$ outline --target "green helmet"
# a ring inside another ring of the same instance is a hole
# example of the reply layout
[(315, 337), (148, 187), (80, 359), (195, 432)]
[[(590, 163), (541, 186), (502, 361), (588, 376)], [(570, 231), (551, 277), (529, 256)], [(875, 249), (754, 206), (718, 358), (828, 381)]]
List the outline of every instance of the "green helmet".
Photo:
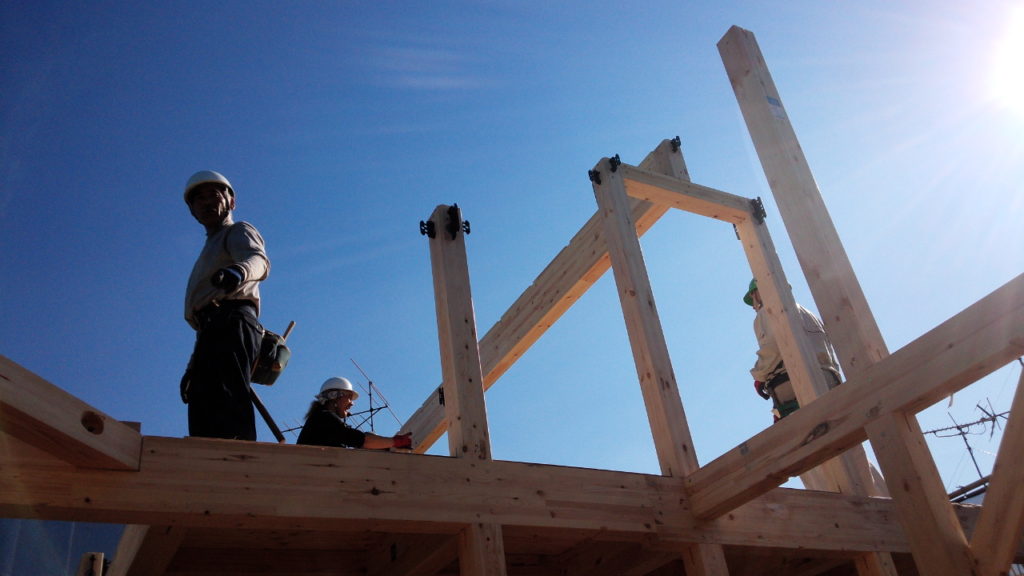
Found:
[(753, 306), (752, 293), (758, 290), (756, 278), (751, 280), (748, 289), (743, 298), (744, 303), (749, 306)]

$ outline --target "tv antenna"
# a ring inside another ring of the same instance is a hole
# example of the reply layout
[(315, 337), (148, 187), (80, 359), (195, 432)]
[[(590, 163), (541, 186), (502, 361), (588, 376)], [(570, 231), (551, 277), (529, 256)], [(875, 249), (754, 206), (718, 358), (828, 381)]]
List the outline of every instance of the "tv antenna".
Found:
[[(387, 410), (395, 420), (397, 424), (401, 427), (402, 423), (395, 413), (390, 409), (388, 401), (366, 373), (353, 358), (349, 359), (367, 381), (367, 386), (361, 386), (367, 394), (369, 408), (365, 411), (350, 413), (349, 416), (358, 416), (365, 415), (363, 419), (354, 427), (359, 428), (368, 421), (371, 432), (375, 432), (374, 421), (374, 415), (382, 410)], [(379, 407), (374, 405), (374, 391), (382, 403)]]

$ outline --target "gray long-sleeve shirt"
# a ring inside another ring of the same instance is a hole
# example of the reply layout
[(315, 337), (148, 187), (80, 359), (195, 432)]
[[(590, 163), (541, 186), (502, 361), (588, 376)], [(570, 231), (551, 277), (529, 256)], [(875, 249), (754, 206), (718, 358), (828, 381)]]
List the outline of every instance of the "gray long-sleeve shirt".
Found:
[[(194, 313), (214, 300), (251, 300), (254, 304), (258, 315), (260, 307), (259, 283), (269, 275), (270, 263), (265, 251), (264, 240), (256, 228), (247, 222), (233, 223), (228, 219), (224, 226), (209, 236), (194, 266), (187, 285), (184, 314), (186, 320), (193, 328), (198, 329), (198, 323)], [(233, 265), (242, 271), (243, 279), (237, 289), (229, 294), (211, 285), (211, 278), (219, 269)]]

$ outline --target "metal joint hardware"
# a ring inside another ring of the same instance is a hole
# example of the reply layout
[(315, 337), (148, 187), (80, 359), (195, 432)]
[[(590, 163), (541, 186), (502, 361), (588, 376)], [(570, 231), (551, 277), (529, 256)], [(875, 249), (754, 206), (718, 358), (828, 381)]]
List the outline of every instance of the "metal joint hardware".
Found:
[(766, 217), (766, 212), (762, 201), (760, 197), (751, 200), (752, 209), (752, 213), (755, 219), (758, 224), (763, 223)]
[(419, 224), (420, 235), (425, 235), (432, 239), (436, 236), (435, 225), (433, 221), (425, 221), (421, 220)]

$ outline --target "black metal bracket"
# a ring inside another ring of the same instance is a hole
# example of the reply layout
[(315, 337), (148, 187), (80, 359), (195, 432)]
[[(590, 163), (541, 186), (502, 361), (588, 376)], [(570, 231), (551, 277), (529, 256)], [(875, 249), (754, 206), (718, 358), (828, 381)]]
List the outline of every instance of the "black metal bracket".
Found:
[(471, 230), (469, 222), (461, 220), (461, 212), (457, 204), (457, 203), (448, 208), (448, 220), (446, 224), (446, 229), (453, 241), (460, 230), (466, 234), (469, 234)]
[(445, 404), (444, 389), (442, 384), (437, 390), (438, 400), (440, 405), (444, 406)]
[(681, 140), (678, 135), (670, 141), (671, 145), (671, 152), (678, 152), (681, 147)]
[[(447, 214), (448, 218), (445, 228), (453, 241), (460, 230), (466, 234), (470, 234), (471, 230), (469, 221), (460, 221), (461, 213), (456, 203), (448, 208)], [(419, 223), (419, 230), (421, 235), (425, 235), (432, 239), (436, 237), (436, 223), (432, 220), (425, 221), (421, 220)]]
[(751, 200), (752, 209), (752, 213), (755, 219), (758, 224), (763, 223), (766, 217), (766, 212), (762, 201), (760, 197)]
[(434, 222), (431, 220), (425, 221), (421, 220), (419, 223), (419, 228), (421, 235), (425, 235), (432, 239), (436, 237), (436, 231)]
[[(620, 156), (617, 154), (610, 158), (609, 159), (610, 172), (616, 172), (621, 163)], [(597, 185), (601, 185), (602, 181), (598, 170), (588, 170), (588, 176), (591, 182)]]

